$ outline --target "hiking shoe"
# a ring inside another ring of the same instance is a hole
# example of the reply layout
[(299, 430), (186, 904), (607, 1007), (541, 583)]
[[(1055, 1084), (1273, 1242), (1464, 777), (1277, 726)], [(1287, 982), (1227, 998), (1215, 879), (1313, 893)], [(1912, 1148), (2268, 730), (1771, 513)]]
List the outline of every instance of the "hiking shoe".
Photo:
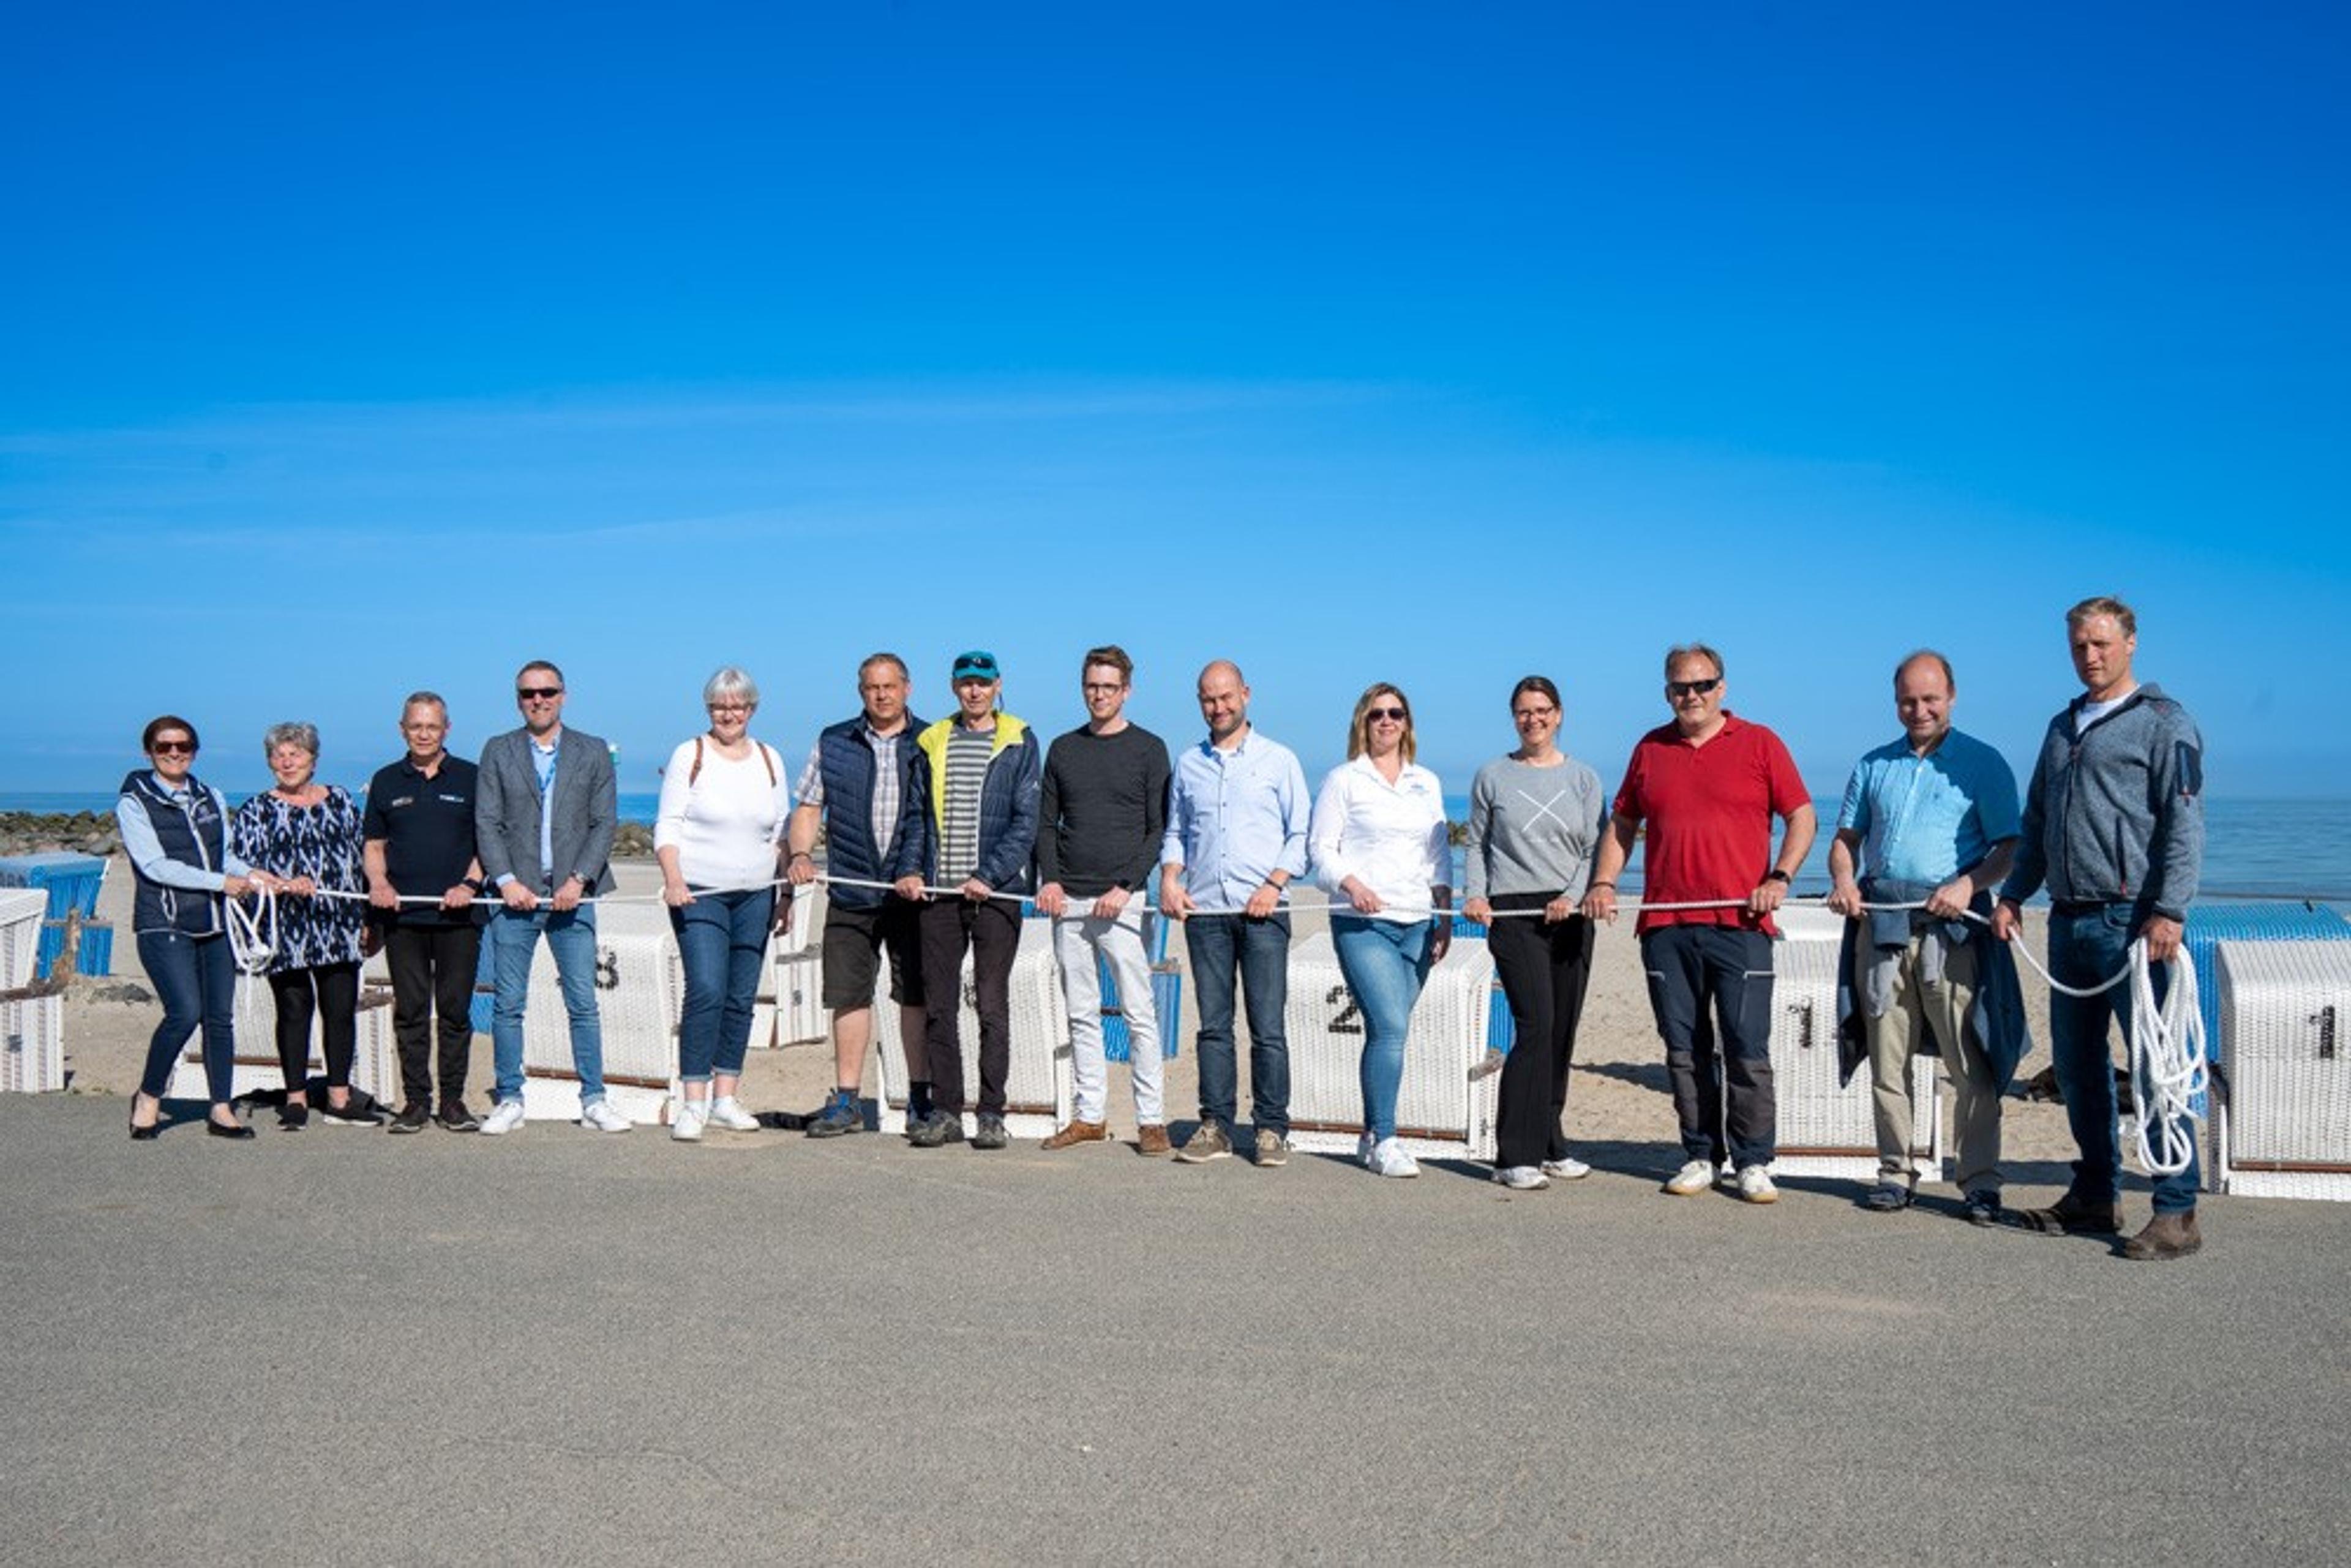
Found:
[(387, 1131), (392, 1134), (415, 1134), (424, 1130), (431, 1119), (428, 1106), (422, 1101), (410, 1101), (391, 1122)]
[(1156, 1157), (1169, 1155), (1172, 1147), (1164, 1124), (1149, 1124), (1139, 1126), (1136, 1145), (1137, 1152), (1145, 1156)]
[(1915, 1199), (1911, 1187), (1897, 1182), (1880, 1181), (1860, 1201), (1860, 1207), (1869, 1211), (1885, 1213), (1896, 1212), (1910, 1207)]
[(2084, 1234), (2118, 1236), (2122, 1228), (2119, 1204), (2113, 1200), (2087, 1200), (2070, 1188), (2056, 1203), (2046, 1208), (2017, 1211), (2016, 1218), (2021, 1227), (2045, 1235)]
[(977, 1150), (1000, 1150), (1007, 1146), (1009, 1141), (1003, 1116), (991, 1113), (979, 1113), (976, 1120), (976, 1128), (970, 1139), (970, 1145)]
[(1551, 1185), (1549, 1179), (1541, 1168), (1534, 1166), (1519, 1166), (1505, 1167), (1498, 1167), (1493, 1171), (1492, 1181), (1512, 1190), (1540, 1190)]
[(2146, 1227), (2124, 1245), (2121, 1256), (2136, 1260), (2168, 1260), (2184, 1257), (2200, 1249), (2201, 1239), (2196, 1212), (2191, 1209), (2180, 1213), (2156, 1213)]
[(1419, 1166), (1408, 1153), (1403, 1150), (1395, 1139), (1390, 1138), (1374, 1142), (1368, 1168), (1383, 1177), (1399, 1178), (1417, 1177)]
[(966, 1136), (960, 1113), (935, 1109), (929, 1116), (914, 1127), (909, 1135), (909, 1143), (916, 1148), (936, 1148), (951, 1143), (964, 1143)]
[(1217, 1124), (1208, 1121), (1201, 1124), (1176, 1155), (1176, 1159), (1180, 1163), (1198, 1164), (1229, 1156), (1232, 1152), (1230, 1138)]
[(829, 1138), (862, 1131), (863, 1126), (862, 1109), (852, 1092), (836, 1090), (821, 1112), (809, 1121), (804, 1130), (806, 1137)]
[(1995, 1189), (1980, 1189), (1965, 1194), (1964, 1217), (1972, 1226), (1986, 1227), (1997, 1225), (2001, 1218), (2002, 1207), (2001, 1194)]
[(672, 1123), (670, 1135), (673, 1141), (697, 1142), (703, 1139), (708, 1118), (708, 1103), (700, 1101), (683, 1101), (678, 1106)]
[(1716, 1169), (1712, 1162), (1706, 1160), (1691, 1160), (1687, 1163), (1662, 1185), (1661, 1191), (1675, 1196), (1691, 1196), (1706, 1191), (1715, 1181)]
[(1571, 1156), (1564, 1156), (1542, 1162), (1539, 1167), (1541, 1174), (1548, 1177), (1563, 1180), (1579, 1180), (1590, 1176), (1593, 1168), (1589, 1164)]
[(604, 1134), (623, 1134), (632, 1131), (633, 1124), (611, 1107), (607, 1100), (599, 1098), (583, 1105), (579, 1121), (583, 1127)]
[[(709, 1126), (730, 1132), (755, 1132), (760, 1130), (761, 1124), (756, 1116), (745, 1110), (734, 1094), (716, 1097), (709, 1106), (707, 1120)], [(862, 1126), (862, 1115), (858, 1121)]]
[(1279, 1167), (1287, 1164), (1291, 1146), (1286, 1137), (1267, 1128), (1258, 1128), (1254, 1140), (1254, 1163), (1260, 1167)]
[(444, 1101), (436, 1118), (445, 1130), (456, 1133), (479, 1132), (484, 1124), (480, 1121), (460, 1099)]
[(1742, 1167), (1737, 1174), (1737, 1193), (1740, 1199), (1750, 1204), (1771, 1204), (1777, 1201), (1778, 1191), (1767, 1168), (1759, 1164)]
[(1046, 1151), (1057, 1151), (1083, 1144), (1108, 1141), (1109, 1135), (1105, 1123), (1073, 1120), (1041, 1142), (1040, 1148)]
[(488, 1115), (481, 1122), (478, 1130), (483, 1135), (496, 1135), (508, 1134), (521, 1127), (525, 1120), (524, 1103), (518, 1099), (497, 1101)]

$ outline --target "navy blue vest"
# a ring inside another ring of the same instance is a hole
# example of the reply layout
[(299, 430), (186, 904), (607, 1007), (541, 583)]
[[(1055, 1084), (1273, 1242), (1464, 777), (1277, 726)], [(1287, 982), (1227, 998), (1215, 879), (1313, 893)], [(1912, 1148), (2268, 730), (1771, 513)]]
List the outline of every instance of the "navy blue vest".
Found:
[[(862, 715), (821, 730), (818, 742), (825, 802), (827, 868), (831, 874), (867, 881), (888, 880), (872, 830), (871, 812), (875, 770), (875, 756), (864, 735), (865, 720)], [(925, 726), (910, 712), (897, 746), (901, 799), (914, 789), (915, 737)], [(846, 908), (872, 908), (880, 905), (886, 894), (875, 889), (834, 885), (828, 887), (828, 901)]]
[[(150, 771), (141, 768), (125, 777), (121, 792), (139, 798), (167, 858), (193, 866), (220, 871), (225, 862), (228, 828), (225, 800), (217, 791), (190, 777), (187, 787), (193, 799), (187, 809), (161, 788)], [(168, 886), (140, 874), (136, 877), (133, 933), (177, 931), (193, 936), (211, 935), (223, 929), (217, 907), (220, 895)]]

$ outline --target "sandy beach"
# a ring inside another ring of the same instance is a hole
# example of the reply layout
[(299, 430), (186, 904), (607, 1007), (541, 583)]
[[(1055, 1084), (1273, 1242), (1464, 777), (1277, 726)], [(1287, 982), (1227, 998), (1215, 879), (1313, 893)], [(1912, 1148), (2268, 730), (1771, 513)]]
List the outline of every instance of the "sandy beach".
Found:
[[(1655, 1033), (1630, 915), (1600, 936), (1565, 1119), (1571, 1142), (1601, 1151), (1603, 1162), (1630, 1164), (1644, 1160), (1663, 1173), (1678, 1159), (1661, 1044)], [(66, 1001), (65, 1050), (69, 1092), (127, 1095), (135, 1088), (158, 1011), (138, 967), (135, 944), (123, 935), (115, 942), (112, 977), (77, 978)], [(830, 1045), (808, 1043), (774, 1050), (754, 1049), (747, 1063), (744, 1101), (756, 1111), (807, 1112), (820, 1103), (831, 1081)], [(2005, 1154), (2011, 1165), (2038, 1166), (2068, 1160), (2073, 1152), (2061, 1107), (2011, 1098), (2006, 1104)], [(1193, 989), (1186, 976), (1182, 1045), (1168, 1067), (1166, 1103), (1179, 1139), (1196, 1118)], [(2028, 970), (2024, 980), (2035, 1046), (2019, 1071), (2020, 1082), (2047, 1065), (2046, 990)], [(127, 935), (132, 881), (118, 858), (106, 881), (99, 913)], [(614, 862), (619, 897), (648, 898), (659, 885), (656, 870), (645, 860)], [(489, 1038), (477, 1034), (469, 1090), (477, 1113), (486, 1104), (491, 1077)], [(1113, 1063), (1111, 1091), (1112, 1127), (1129, 1137), (1134, 1126), (1126, 1074)], [(1295, 919), (1298, 938), (1326, 928), (1325, 917), (1309, 910)], [(2038, 956), (2044, 929), (2036, 911), (2028, 939)], [(1168, 945), (1171, 958), (1184, 960), (1180, 935)], [(1241, 1104), (1247, 1105), (1247, 1051), (1243, 1048)], [(368, 974), (381, 979), (381, 959), (369, 964)], [(1301, 903), (1318, 904), (1322, 896), (1307, 889)], [(873, 1093), (877, 1082), (869, 1061), (867, 1090)]]

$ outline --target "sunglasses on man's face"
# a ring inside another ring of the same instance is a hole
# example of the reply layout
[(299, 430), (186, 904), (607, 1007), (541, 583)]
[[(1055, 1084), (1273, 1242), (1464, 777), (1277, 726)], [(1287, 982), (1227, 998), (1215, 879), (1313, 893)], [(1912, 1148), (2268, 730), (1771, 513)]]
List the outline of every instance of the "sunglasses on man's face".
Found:
[(518, 699), (551, 700), (563, 694), (561, 686), (540, 686), (537, 687), (518, 687), (517, 693)]
[(1668, 681), (1667, 687), (1669, 697), (1677, 700), (1684, 696), (1693, 695), (1703, 695), (1712, 693), (1721, 683), (1719, 676), (1699, 680), (1687, 681)]

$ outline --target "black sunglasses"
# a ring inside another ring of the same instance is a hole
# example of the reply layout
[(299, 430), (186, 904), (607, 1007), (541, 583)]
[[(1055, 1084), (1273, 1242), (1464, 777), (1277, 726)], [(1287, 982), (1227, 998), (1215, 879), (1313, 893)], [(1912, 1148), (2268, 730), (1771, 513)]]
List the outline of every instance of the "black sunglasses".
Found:
[(157, 742), (150, 748), (152, 755), (194, 755), (197, 749), (193, 742), (162, 740)]
[(1687, 681), (1668, 681), (1667, 691), (1669, 697), (1676, 699), (1690, 695), (1703, 695), (1711, 693), (1721, 684), (1721, 678), (1719, 676), (1701, 680)]
[(550, 700), (561, 695), (563, 690), (560, 686), (543, 686), (539, 687), (517, 687), (517, 696), (521, 699), (537, 699)]
[(1365, 715), (1367, 721), (1385, 720), (1406, 721), (1409, 717), (1408, 712), (1401, 706), (1387, 706), (1368, 708)]

